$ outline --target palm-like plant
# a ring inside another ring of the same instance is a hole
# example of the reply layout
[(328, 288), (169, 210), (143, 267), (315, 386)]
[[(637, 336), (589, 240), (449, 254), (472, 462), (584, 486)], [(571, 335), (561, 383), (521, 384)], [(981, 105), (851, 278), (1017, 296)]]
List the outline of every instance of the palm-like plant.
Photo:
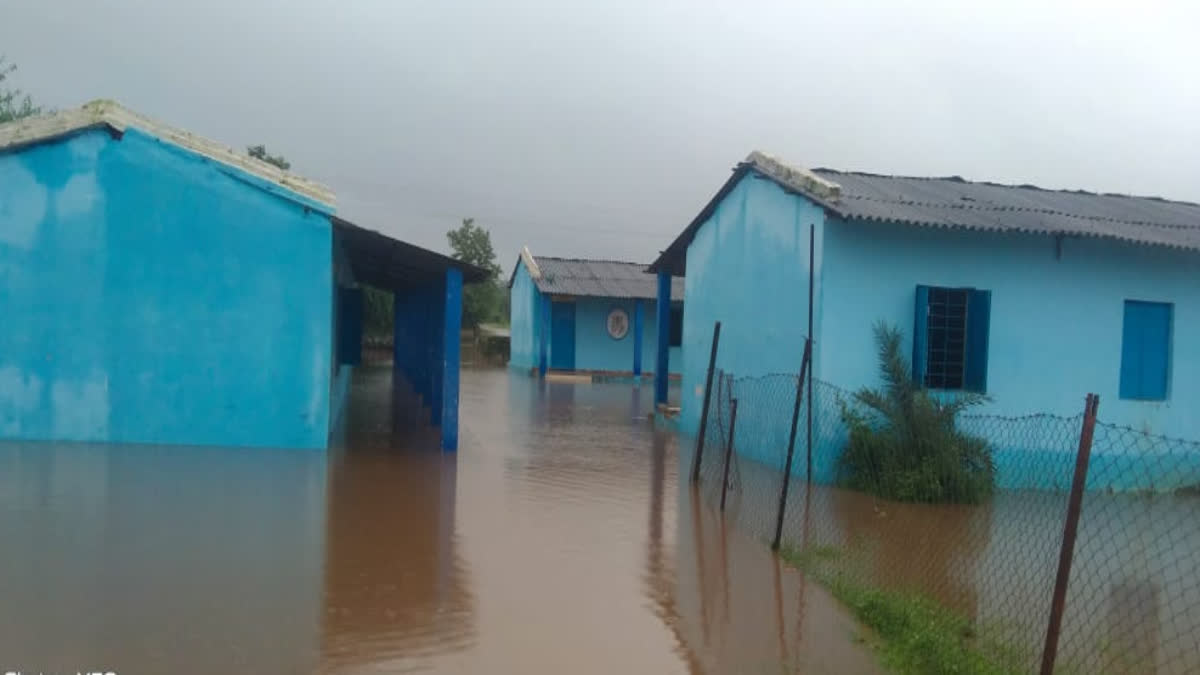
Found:
[(902, 353), (902, 334), (894, 327), (880, 322), (874, 329), (883, 384), (882, 389), (863, 388), (854, 395), (854, 403), (842, 401), (840, 414), (849, 431), (849, 442), (839, 461), (839, 482), (845, 486), (895, 500), (942, 503), (980, 503), (994, 492), (995, 466), (987, 441), (958, 431), (955, 421), (958, 413), (988, 400), (983, 394), (966, 392), (943, 396), (929, 392), (914, 381), (909, 363)]

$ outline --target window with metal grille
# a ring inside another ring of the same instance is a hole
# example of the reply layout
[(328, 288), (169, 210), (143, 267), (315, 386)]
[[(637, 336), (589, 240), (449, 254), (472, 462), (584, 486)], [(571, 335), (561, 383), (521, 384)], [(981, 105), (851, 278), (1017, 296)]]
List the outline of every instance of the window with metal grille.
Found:
[(928, 388), (950, 390), (986, 391), (986, 383), (990, 305), (990, 292), (967, 288), (957, 288), (918, 286), (916, 294), (916, 313), (914, 328), (913, 374), (917, 382)]

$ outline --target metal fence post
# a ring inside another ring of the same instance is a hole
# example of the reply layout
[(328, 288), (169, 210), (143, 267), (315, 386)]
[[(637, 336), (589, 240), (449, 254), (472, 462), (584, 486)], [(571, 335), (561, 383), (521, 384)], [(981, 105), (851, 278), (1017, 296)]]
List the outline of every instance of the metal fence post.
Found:
[(728, 441), (725, 452), (722, 482), (722, 490), (720, 504), (720, 510), (724, 512), (726, 504), (726, 495), (728, 487), (729, 471), (734, 444), (734, 437), (738, 406), (738, 399), (734, 397), (731, 401), (731, 414)]
[[(815, 224), (810, 224), (808, 304), (807, 327), (808, 342), (806, 346), (809, 362), (812, 358), (813, 311), (815, 257)], [(808, 373), (806, 412), (807, 419), (806, 426), (806, 484), (810, 489), (812, 484), (812, 407), (813, 403), (812, 370), (811, 366)]]
[(1096, 394), (1087, 394), (1086, 402), (1075, 468), (1068, 505), (1060, 554), (1040, 672), (1044, 675), (1049, 675), (1053, 673), (1065, 604), (1084, 490), (1087, 474), (1099, 400)]
[(795, 441), (805, 382), (810, 366), (812, 341), (810, 337), (806, 338), (800, 375), (797, 385), (795, 401), (783, 476), (775, 531), (771, 546), (773, 550), (779, 550), (782, 531), (794, 452)]
[[(813, 368), (810, 367), (807, 374), (806, 419), (806, 483), (810, 488), (812, 484), (813, 464), (813, 395), (812, 372)], [(811, 338), (809, 338), (810, 350), (809, 360), (811, 361)]]
[(709, 409), (712, 387), (712, 382), (720, 335), (721, 321), (716, 321), (714, 326), (710, 357), (706, 378), (705, 390), (696, 447), (694, 455), (691, 476), (691, 482), (698, 482), (699, 477)]

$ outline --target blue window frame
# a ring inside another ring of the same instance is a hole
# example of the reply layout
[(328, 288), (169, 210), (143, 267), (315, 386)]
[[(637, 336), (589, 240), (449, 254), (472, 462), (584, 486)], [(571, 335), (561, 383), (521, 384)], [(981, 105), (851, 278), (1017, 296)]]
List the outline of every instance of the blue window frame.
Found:
[(1168, 303), (1125, 300), (1124, 313), (1120, 381), (1120, 399), (1163, 400), (1167, 398), (1169, 377), (1173, 305)]
[(990, 321), (990, 292), (969, 288), (954, 288), (927, 286), (916, 286), (913, 351), (913, 377), (922, 386), (936, 389), (987, 392), (988, 341)]

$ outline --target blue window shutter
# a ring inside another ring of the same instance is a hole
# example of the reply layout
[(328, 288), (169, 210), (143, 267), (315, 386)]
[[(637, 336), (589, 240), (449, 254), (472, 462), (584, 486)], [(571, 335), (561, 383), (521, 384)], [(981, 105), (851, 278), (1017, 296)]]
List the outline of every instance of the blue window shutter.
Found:
[(913, 333), (913, 344), (912, 367), (914, 381), (920, 386), (924, 386), (928, 345), (928, 318), (929, 286), (918, 285), (916, 288)]
[(1124, 308), (1121, 369), (1120, 374), (1120, 389), (1119, 394), (1121, 399), (1142, 399), (1141, 378), (1142, 367), (1141, 356), (1143, 352), (1142, 340), (1140, 303), (1126, 301)]
[(967, 305), (965, 365), (963, 382), (964, 389), (984, 393), (987, 389), (987, 370), (990, 318), (990, 291), (973, 290), (968, 290)]
[(339, 343), (339, 363), (349, 365), (359, 365), (361, 360), (363, 313), (363, 294), (361, 288), (339, 288), (340, 310)]
[(1120, 397), (1124, 399), (1162, 400), (1166, 399), (1169, 374), (1169, 363), (1172, 308), (1171, 304), (1134, 301), (1125, 301), (1124, 312), (1121, 368), (1120, 373)]
[(1167, 396), (1169, 352), (1171, 321), (1171, 305), (1162, 303), (1147, 303), (1147, 318), (1144, 331), (1144, 343), (1146, 350), (1143, 355), (1142, 386), (1144, 398), (1158, 400), (1164, 400)]

